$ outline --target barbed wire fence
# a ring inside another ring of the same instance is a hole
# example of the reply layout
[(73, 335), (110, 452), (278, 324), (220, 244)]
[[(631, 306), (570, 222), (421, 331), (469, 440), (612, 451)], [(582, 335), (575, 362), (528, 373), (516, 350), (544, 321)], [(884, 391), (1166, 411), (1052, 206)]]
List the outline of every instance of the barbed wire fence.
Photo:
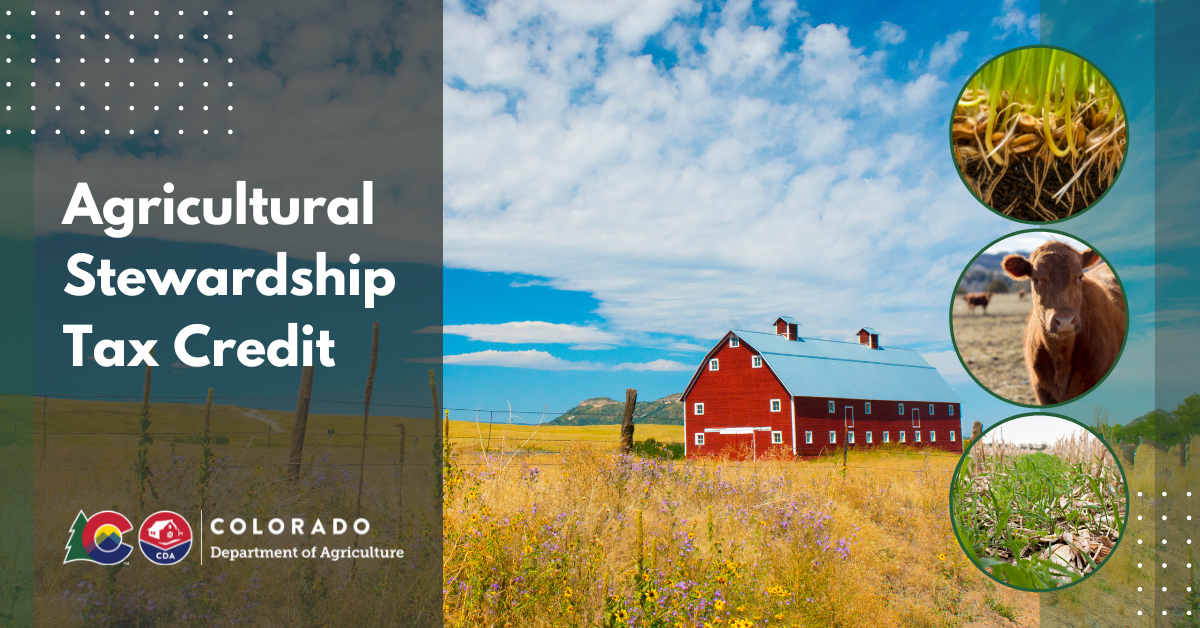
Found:
[[(497, 428), (544, 428), (550, 422), (512, 421), (517, 418), (552, 416), (578, 418), (600, 417), (617, 418), (611, 412), (568, 410), (564, 411), (496, 409), (441, 407), (441, 411), (458, 413), (455, 423), (485, 425), (491, 430)], [(39, 412), (43, 429), (26, 432), (11, 432), (19, 435), (42, 436), (44, 459), (47, 436), (138, 436), (140, 431), (97, 431), (47, 430), (47, 408), (53, 400), (85, 401), (90, 400), (141, 400), (141, 395), (39, 394), (29, 396), (41, 401)], [(577, 443), (618, 446), (621, 441), (621, 423), (585, 425), (589, 427), (612, 427), (612, 437), (602, 437), (591, 434), (568, 437), (538, 436), (537, 443)], [(245, 435), (269, 437), (273, 434), (284, 436), (288, 431), (273, 431), (267, 417), (247, 415), (248, 419), (263, 421), (265, 429), (249, 430), (221, 430), (218, 435)], [(487, 442), (480, 453), (527, 455), (559, 453), (554, 451), (518, 448), (492, 451), (491, 434), (484, 437)], [(298, 397), (264, 396), (214, 396), (214, 402), (265, 401), (297, 401)], [(173, 395), (151, 396), (151, 402), (188, 404), (192, 401), (203, 401), (207, 396)], [(428, 412), (435, 409), (432, 405), (373, 402), (373, 406), (405, 409)], [(638, 422), (661, 416), (659, 412), (635, 414), (632, 422), (642, 426), (655, 424), (682, 427), (678, 424)], [(124, 467), (91, 467), (69, 468), (55, 467), (55, 471), (80, 471), (95, 472), (124, 470)], [(311, 398), (311, 402), (362, 406), (362, 400)], [(396, 463), (324, 463), (330, 467), (381, 466), (396, 467)], [(960, 458), (961, 454), (926, 449), (916, 450), (928, 457)], [(155, 435), (169, 437), (199, 436), (200, 431), (154, 431)], [(267, 466), (288, 467), (287, 461), (277, 463), (229, 465), (225, 468), (240, 469)], [(919, 470), (893, 469), (849, 464), (848, 469), (919, 472)], [(394, 437), (401, 436), (402, 432), (383, 432), (373, 431), (364, 436)], [(537, 461), (538, 466), (562, 466), (565, 462)], [(486, 466), (486, 462), (459, 461), (462, 466)], [(452, 439), (473, 440), (479, 435), (450, 435)], [(334, 431), (320, 432), (314, 429), (309, 435), (332, 437)], [(402, 466), (425, 466), (424, 462), (405, 462)], [(417, 443), (422, 435), (406, 437)], [(843, 466), (839, 463), (829, 466), (840, 470)], [(580, 425), (559, 425), (549, 427), (576, 427)], [(0, 396), (23, 396), (1, 392)], [(186, 441), (175, 441), (175, 444), (193, 444)], [(388, 418), (415, 418), (397, 415)], [(337, 434), (342, 439), (353, 435)], [(248, 410), (264, 410), (260, 408), (244, 408)]]

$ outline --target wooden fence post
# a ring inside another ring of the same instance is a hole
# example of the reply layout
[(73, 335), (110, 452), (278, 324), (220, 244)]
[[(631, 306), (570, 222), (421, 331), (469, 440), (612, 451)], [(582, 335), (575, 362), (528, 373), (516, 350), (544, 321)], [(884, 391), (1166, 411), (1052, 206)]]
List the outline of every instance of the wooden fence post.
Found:
[[(972, 461), (974, 472), (977, 474), (981, 471), (984, 454), (983, 448), (980, 447), (974, 451)], [(977, 444), (982, 435), (982, 423), (974, 420), (972, 429), (971, 446)]]
[(315, 366), (306, 366), (302, 368), (302, 373), (298, 395), (296, 411), (292, 434), (292, 440), (289, 458), (289, 475), (293, 481), (298, 480), (301, 468), (302, 454), (309, 410), (310, 406)]
[(620, 445), (620, 452), (626, 454), (630, 452), (633, 444), (634, 430), (633, 417), (637, 396), (637, 389), (629, 388), (626, 392), (626, 399), (622, 423)]

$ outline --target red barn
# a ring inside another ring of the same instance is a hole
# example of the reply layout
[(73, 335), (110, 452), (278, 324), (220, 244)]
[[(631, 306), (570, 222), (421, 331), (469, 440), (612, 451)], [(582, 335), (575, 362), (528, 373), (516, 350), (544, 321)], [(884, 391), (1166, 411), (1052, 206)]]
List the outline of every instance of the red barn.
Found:
[(915, 351), (882, 346), (876, 330), (865, 327), (857, 331), (858, 343), (799, 337), (799, 322), (785, 316), (776, 320), (776, 334), (732, 330), (711, 350), (683, 393), (687, 456), (725, 455), (755, 457), (768, 453), (810, 456), (842, 450), (844, 438), (850, 449), (868, 448), (886, 443), (900, 443), (961, 453), (961, 401), (944, 379)]

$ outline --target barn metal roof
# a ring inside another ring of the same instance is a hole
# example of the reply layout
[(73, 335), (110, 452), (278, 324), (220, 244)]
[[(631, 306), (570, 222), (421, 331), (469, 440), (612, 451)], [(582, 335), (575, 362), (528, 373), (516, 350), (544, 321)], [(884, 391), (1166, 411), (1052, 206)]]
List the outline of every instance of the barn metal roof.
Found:
[(786, 323), (800, 325), (799, 321), (791, 317), (785, 316), (781, 316), (778, 320), (782, 320)]
[(856, 343), (807, 338), (788, 340), (784, 336), (768, 333), (734, 330), (734, 334), (760, 353), (767, 364), (793, 396), (960, 403), (960, 399), (937, 371), (914, 350), (884, 347), (875, 350)]
[(870, 327), (863, 327), (860, 331), (865, 331), (869, 334), (878, 335), (877, 331)]

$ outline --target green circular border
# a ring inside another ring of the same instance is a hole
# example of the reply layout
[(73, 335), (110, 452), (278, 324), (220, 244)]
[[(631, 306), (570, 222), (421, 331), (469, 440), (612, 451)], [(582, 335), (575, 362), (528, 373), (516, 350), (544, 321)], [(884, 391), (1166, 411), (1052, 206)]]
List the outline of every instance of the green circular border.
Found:
[[(1000, 237), (985, 245), (965, 266), (954, 286), (951, 297), (948, 314), (950, 335), (956, 356), (971, 379), (985, 391), (997, 399), (1016, 406), (1032, 409), (1046, 409), (1059, 407), (1082, 400), (1100, 387), (1113, 372), (1120, 361), (1127, 346), (1131, 324), (1129, 304), (1126, 288), (1115, 268), (1103, 254), (1088, 242), (1074, 235), (1060, 230), (1037, 228), (1012, 232)], [(1068, 237), (1087, 246), (1099, 255), (1104, 263), (1108, 265), (1120, 285), (1126, 314), (1126, 324), (1120, 350), (1113, 364), (1108, 371), (1092, 388), (1078, 396), (1063, 402), (1047, 405), (1026, 404), (1009, 399), (994, 392), (977, 378), (966, 363), (961, 354), (954, 331), (954, 304), (958, 295), (957, 291), (966, 273), (980, 256), (990, 247), (1008, 238), (1025, 233), (1051, 233)]]
[(982, 437), (973, 441), (960, 458), (950, 482), (948, 510), (954, 535), (960, 547), (973, 565), (982, 573), (998, 583), (1011, 589), (1037, 593), (1049, 593), (1062, 591), (1085, 581), (1100, 571), (1112, 558), (1118, 550), (1127, 530), (1129, 522), (1128, 517), (1130, 510), (1130, 492), (1128, 478), (1119, 457), (1110, 444), (1091, 428), (1079, 421), (1070, 417), (1054, 413), (1038, 412), (1029, 412), (1011, 416), (992, 425), (982, 434), (985, 435), (1003, 424), (1019, 418), (1031, 416), (1049, 416), (1069, 421), (1078, 425), (1096, 437), (1106, 448), (1113, 457), (1124, 483), (1125, 491), (1126, 515), (1122, 521), (1122, 526), (1117, 540), (1105, 561), (1096, 569), (1078, 580), (1062, 586), (1050, 589), (1034, 589), (1015, 586), (1002, 580), (984, 569), (977, 561), (973, 551), (968, 549), (960, 538), (954, 523), (954, 489), (958, 475), (970, 452)]
[[(954, 101), (949, 118), (948, 133), (951, 162), (964, 187), (981, 205), (1002, 218), (1019, 223), (1033, 225), (1051, 225), (1070, 220), (1086, 213), (1101, 202), (1117, 184), (1128, 160), (1132, 133), (1128, 123), (1129, 118), (1124, 99), (1115, 84), (1103, 70), (1089, 59), (1072, 50), (1057, 46), (1043, 45), (1039, 44), (1017, 47), (996, 55), (981, 65), (967, 78)], [(1112, 183), (1096, 200), (1081, 211), (1066, 217), (1050, 221), (1030, 221), (1007, 216), (984, 202), (972, 189), (959, 167), (954, 152), (953, 128), (955, 112), (964, 92), (975, 76), (1000, 57), (1017, 51), (1033, 48), (1058, 50), (1078, 57), (1096, 69), (1110, 83), (1120, 102), (1121, 112), (1126, 121), (1126, 134), (1127, 142), (1120, 165)]]

